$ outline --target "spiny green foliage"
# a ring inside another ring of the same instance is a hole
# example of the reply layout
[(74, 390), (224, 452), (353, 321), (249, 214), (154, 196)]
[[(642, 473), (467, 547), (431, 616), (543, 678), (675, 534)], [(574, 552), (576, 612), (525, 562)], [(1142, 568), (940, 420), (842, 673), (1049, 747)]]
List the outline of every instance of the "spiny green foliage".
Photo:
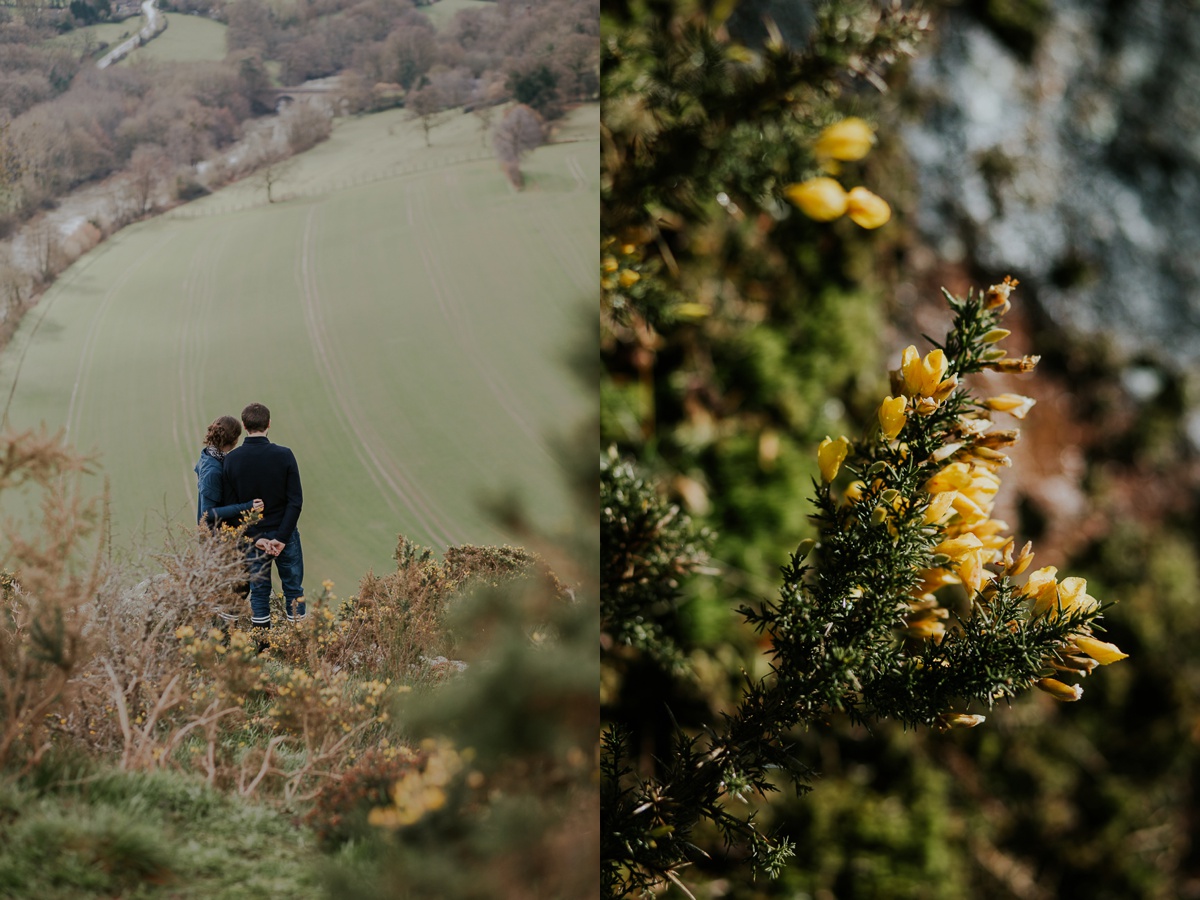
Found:
[[(994, 346), (1011, 286), (1007, 281), (982, 295), (951, 300), (955, 325), (942, 346), (923, 359), (910, 347), (893, 379), (899, 398), (887, 398), (880, 412), (880, 427), (856, 443), (824, 441), (819, 452), (822, 480), (815, 484), (820, 542), (805, 541), (785, 567), (779, 601), (742, 613), (769, 640), (772, 676), (749, 682), (738, 708), (702, 735), (675, 734), (671, 750), (651, 778), (633, 770), (618, 721), (605, 743), (603, 807), (605, 837), (604, 886), (610, 897), (644, 890), (675, 873), (693, 854), (690, 835), (701, 820), (713, 823), (728, 843), (743, 842), (760, 870), (777, 873), (792, 849), (786, 841), (771, 841), (755, 830), (753, 820), (730, 813), (729, 798), (773, 792), (781, 774), (803, 789), (811, 773), (792, 752), (788, 732), (795, 727), (816, 725), (838, 711), (857, 723), (891, 719), (909, 726), (977, 725), (983, 717), (966, 713), (971, 704), (989, 707), (1038, 685), (1065, 699), (1078, 699), (1051, 675), (1056, 669), (1084, 674), (1120, 653), (1090, 636), (1100, 609), (1077, 578), (1057, 582), (1053, 568), (1039, 570), (1022, 589), (1014, 581), (1032, 559), (1029, 545), (1014, 556), (1014, 540), (995, 537), (1003, 525), (989, 518), (1003, 455), (994, 449), (1016, 440), (1012, 434), (989, 435), (991, 408), (1008, 404), (976, 400), (960, 379), (984, 369), (1031, 369), (1036, 360), (1010, 360)], [(844, 497), (832, 487), (840, 468), (858, 479)], [(965, 594), (958, 602), (935, 594), (940, 585), (964, 584)], [(912, 413), (893, 420), (883, 414), (893, 399)], [(807, 561), (815, 549), (819, 563)]]
[(631, 463), (619, 459), (614, 448), (601, 457), (601, 631), (605, 639), (644, 652), (667, 668), (679, 668), (684, 664), (676, 636), (679, 629), (676, 617), (681, 581), (705, 561), (710, 534), (695, 527), (679, 507), (665, 502), (652, 484), (639, 475)]
[[(774, 536), (804, 533), (809, 527), (793, 497), (803, 492), (813, 471), (809, 446), (860, 402), (865, 373), (876, 369), (884, 289), (869, 253), (887, 254), (894, 228), (868, 234), (846, 222), (818, 223), (799, 213), (783, 196), (787, 185), (823, 172), (812, 147), (821, 130), (853, 113), (878, 123), (888, 112), (875, 88), (890, 61), (909, 52), (926, 23), (919, 11), (855, 1), (820, 3), (807, 31), (784, 42), (756, 40), (734, 20), (759, 20), (754, 4), (608, 3), (603, 20), (602, 239), (602, 410), (603, 438), (667, 476), (690, 512), (710, 517), (720, 534), (713, 555), (751, 578), (756, 595), (771, 589), (761, 575), (786, 562)], [(870, 183), (885, 192), (897, 180), (888, 137), (884, 133), (870, 158), (841, 165), (841, 181)], [(701, 587), (702, 599), (691, 605), (688, 619), (713, 633), (726, 605)]]
[(731, 37), (722, 26), (735, 4), (611, 4), (605, 9), (601, 67), (605, 104), (601, 154), (603, 176), (601, 222), (609, 246), (633, 245), (629, 268), (647, 281), (608, 291), (605, 300), (618, 317), (632, 310), (652, 324), (667, 316), (681, 286), (675, 283), (696, 249), (688, 246), (687, 230), (723, 212), (737, 217), (758, 208), (782, 219), (781, 189), (817, 168), (810, 147), (819, 130), (837, 117), (832, 105), (849, 77), (878, 79), (881, 68), (911, 48), (911, 42), (924, 27), (924, 18), (898, 6), (852, 1), (820, 4), (808, 47), (790, 46), (775, 35), (756, 48)]

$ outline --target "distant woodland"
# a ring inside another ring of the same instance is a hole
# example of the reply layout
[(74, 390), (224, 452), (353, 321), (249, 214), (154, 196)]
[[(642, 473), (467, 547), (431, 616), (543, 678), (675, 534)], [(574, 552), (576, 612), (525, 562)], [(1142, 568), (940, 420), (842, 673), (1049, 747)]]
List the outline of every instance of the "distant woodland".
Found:
[[(595, 0), (552, 0), (535, 4), (505, 0), (458, 12), (448, 26), (438, 30), (410, 0), (298, 0), (290, 5), (253, 0), (179, 0), (165, 9), (202, 15), (227, 24), (227, 56), (222, 62), (154, 64), (142, 62), (100, 70), (94, 64), (95, 48), (82, 41), (69, 46), (49, 40), (59, 33), (119, 15), (107, 0), (74, 0), (67, 6), (0, 5), (0, 237), (72, 188), (138, 164), (176, 173), (181, 192), (199, 189), (188, 183), (187, 168), (238, 138), (245, 120), (272, 110), (263, 103), (263, 89), (339, 74), (339, 95), (332, 111), (346, 115), (405, 102), (420, 116), (459, 106), (484, 112), (510, 102), (526, 105), (547, 121), (560, 115), (565, 105), (598, 97), (598, 7)], [(321, 138), (320, 123), (295, 122), (290, 136), (297, 151)]]
[[(76, 0), (43, 6), (35, 0), (0, 1), (0, 347), (41, 291), (86, 247), (68, 248), (43, 214), (76, 188), (105, 179), (109, 199), (104, 215), (90, 222), (96, 239), (180, 200), (192, 199), (251, 172), (270, 172), (283, 158), (311, 147), (331, 134), (333, 117), (401, 106), (424, 127), (425, 140), (447, 109), (476, 114), (505, 175), (518, 190), (523, 185), (520, 158), (543, 141), (548, 127), (570, 104), (599, 99), (599, 14), (597, 0), (497, 0), (460, 10), (439, 29), (411, 0), (161, 0), (167, 11), (199, 15), (226, 24), (226, 55), (220, 62), (158, 62), (134, 56), (125, 64), (99, 69), (95, 62), (106, 48), (90, 31), (78, 31), (79, 41), (58, 36), (98, 23), (127, 20), (134, 33), (140, 20), (136, 0)], [(324, 104), (296, 103), (281, 113), (271, 142), (255, 139), (237, 153), (221, 155), (247, 134), (250, 120), (275, 111), (271, 89), (337, 75)]]

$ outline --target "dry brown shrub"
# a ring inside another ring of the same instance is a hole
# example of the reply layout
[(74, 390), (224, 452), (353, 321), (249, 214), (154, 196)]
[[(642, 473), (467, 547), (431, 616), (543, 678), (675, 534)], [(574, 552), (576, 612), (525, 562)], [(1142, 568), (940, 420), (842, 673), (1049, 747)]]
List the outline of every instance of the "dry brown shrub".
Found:
[(71, 718), (62, 722), (95, 748), (118, 748), (120, 767), (127, 769), (143, 769), (166, 765), (185, 738), (207, 724), (240, 712), (237, 700), (194, 707), (195, 680), (194, 663), (180, 651), (181, 631), (206, 632), (223, 622), (221, 616), (236, 616), (244, 607), (245, 562), (242, 548), (244, 528), (213, 530), (202, 528), (172, 535), (163, 551), (154, 557), (157, 572), (131, 588), (110, 592), (96, 603), (88, 633), (95, 646), (95, 654), (79, 674), (80, 694)]
[(71, 676), (89, 655), (85, 632), (90, 602), (104, 579), (100, 547), (88, 551), (84, 544), (98, 532), (98, 502), (84, 500), (80, 490), (80, 477), (90, 471), (88, 461), (72, 453), (57, 435), (51, 436), (43, 431), (0, 437), (0, 493), (33, 493), (41, 498), (39, 521), (31, 527), (5, 520), (0, 538), (0, 769), (17, 758), (34, 763), (50, 746), (44, 739), (46, 720), (64, 710), (71, 699)]

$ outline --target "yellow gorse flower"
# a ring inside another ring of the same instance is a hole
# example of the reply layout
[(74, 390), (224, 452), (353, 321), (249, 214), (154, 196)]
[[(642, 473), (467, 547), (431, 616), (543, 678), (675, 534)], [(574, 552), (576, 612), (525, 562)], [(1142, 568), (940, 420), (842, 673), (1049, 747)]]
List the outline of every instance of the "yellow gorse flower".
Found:
[(1019, 419), (1023, 419), (1036, 402), (1033, 398), (1011, 393), (1007, 393), (986, 399), (985, 404), (990, 410), (1006, 412)]
[(861, 227), (867, 229), (876, 229), (887, 223), (891, 217), (891, 207), (885, 200), (864, 187), (859, 186), (852, 189), (847, 195), (846, 211), (849, 218)]
[(830, 159), (842, 161), (856, 161), (865, 157), (875, 142), (874, 132), (868, 123), (857, 117), (849, 117), (825, 128), (818, 137), (814, 145), (814, 154), (819, 159)]
[(1106, 642), (1084, 635), (1077, 635), (1074, 639), (1075, 646), (1083, 653), (1101, 665), (1106, 665), (1127, 658), (1128, 654), (1121, 651), (1114, 644)]
[(1081, 698), (1083, 691), (1081, 686), (1077, 684), (1070, 685), (1053, 678), (1042, 678), (1036, 682), (1036, 686), (1060, 701), (1076, 701)]
[(821, 176), (787, 186), (784, 190), (784, 195), (808, 217), (816, 221), (825, 222), (835, 220), (843, 215), (847, 208), (847, 195), (841, 184), (832, 178)]
[(911, 345), (902, 352), (901, 371), (906, 394), (911, 397), (933, 397), (943, 385), (948, 367), (948, 362), (943, 351), (939, 348), (932, 351), (922, 359), (915, 346)]
[(889, 442), (895, 439), (903, 428), (907, 420), (906, 410), (908, 399), (903, 396), (897, 397), (887, 396), (881, 404), (878, 411), (878, 418), (884, 439)]
[(824, 482), (829, 483), (835, 479), (842, 463), (847, 455), (849, 445), (849, 441), (843, 436), (835, 440), (827, 436), (821, 442), (818, 447), (818, 465)]

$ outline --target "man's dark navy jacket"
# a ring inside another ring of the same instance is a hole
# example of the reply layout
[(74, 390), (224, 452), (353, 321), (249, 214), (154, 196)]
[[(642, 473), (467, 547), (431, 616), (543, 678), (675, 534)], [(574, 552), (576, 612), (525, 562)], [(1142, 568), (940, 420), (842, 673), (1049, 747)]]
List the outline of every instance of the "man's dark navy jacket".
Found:
[(241, 446), (229, 452), (224, 459), (223, 498), (226, 503), (245, 502), (260, 497), (264, 504), (263, 518), (246, 531), (251, 538), (267, 537), (287, 544), (293, 535), (302, 508), (302, 491), (297, 462), (291, 450), (286, 447), (272, 443), (264, 436), (251, 436), (245, 438)]

